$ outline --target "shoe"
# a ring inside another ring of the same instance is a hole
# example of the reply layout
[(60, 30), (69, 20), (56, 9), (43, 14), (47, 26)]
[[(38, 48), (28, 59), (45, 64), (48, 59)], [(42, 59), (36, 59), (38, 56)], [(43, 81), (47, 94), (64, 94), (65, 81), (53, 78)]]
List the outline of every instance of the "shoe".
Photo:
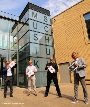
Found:
[(70, 103), (77, 103), (79, 101), (75, 99)]
[(11, 97), (13, 97), (12, 93), (10, 96)]
[(60, 97), (62, 97), (62, 95), (60, 94), (57, 95)]
[(6, 94), (4, 94), (4, 98), (6, 98)]
[(27, 94), (27, 96), (31, 95), (29, 94), (31, 93)]
[(33, 94), (36, 96), (37, 96), (37, 94)]
[(89, 104), (89, 102), (87, 101), (85, 101), (85, 104)]
[(44, 97), (47, 97), (48, 95), (49, 94), (45, 94)]

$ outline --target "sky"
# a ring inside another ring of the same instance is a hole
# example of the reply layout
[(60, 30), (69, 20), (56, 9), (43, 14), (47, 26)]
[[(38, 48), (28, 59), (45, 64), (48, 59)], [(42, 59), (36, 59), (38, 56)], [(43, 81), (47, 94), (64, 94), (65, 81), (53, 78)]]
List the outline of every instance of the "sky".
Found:
[(50, 11), (51, 18), (55, 16), (69, 8), (77, 3), (81, 1), (82, 0), (0, 0), (0, 11), (1, 11), (12, 14), (18, 16), (19, 16), (25, 7), (28, 2), (30, 2), (36, 5), (44, 8)]

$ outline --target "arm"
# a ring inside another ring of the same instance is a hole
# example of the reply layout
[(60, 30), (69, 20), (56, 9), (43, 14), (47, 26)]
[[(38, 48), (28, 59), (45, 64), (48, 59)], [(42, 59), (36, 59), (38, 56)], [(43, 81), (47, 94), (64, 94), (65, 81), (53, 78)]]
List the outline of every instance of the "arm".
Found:
[(58, 72), (58, 67), (56, 63), (55, 66), (55, 71)]
[(29, 71), (27, 66), (26, 71), (26, 76), (28, 76), (28, 73)]
[(68, 67), (70, 72), (74, 71), (75, 67), (76, 69), (75, 62), (76, 61), (71, 62), (71, 65)]
[(6, 72), (7, 72), (7, 67), (3, 67), (3, 71), (2, 69), (3, 73)]
[(47, 63), (45, 69), (45, 70), (49, 69), (47, 67)]
[(86, 68), (86, 63), (84, 59), (82, 57), (81, 59), (81, 64), (77, 66), (79, 67), (77, 68), (82, 68), (80, 69), (85, 68)]
[(37, 70), (35, 66), (33, 67), (35, 67), (33, 72), (37, 72)]
[(15, 64), (14, 67), (15, 69), (17, 66), (17, 64)]

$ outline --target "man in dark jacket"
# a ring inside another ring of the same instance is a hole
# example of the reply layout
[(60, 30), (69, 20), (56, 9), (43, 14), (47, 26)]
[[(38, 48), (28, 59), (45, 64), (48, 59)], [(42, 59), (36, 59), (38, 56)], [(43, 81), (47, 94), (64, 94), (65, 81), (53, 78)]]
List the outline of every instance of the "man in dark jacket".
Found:
[(4, 98), (6, 98), (7, 88), (9, 82), (10, 88), (10, 97), (13, 97), (12, 92), (13, 94), (13, 85), (12, 87), (13, 82), (14, 72), (14, 68), (16, 65), (11, 68), (10, 68), (9, 64), (11, 63), (8, 61), (6, 61), (6, 65), (7, 66), (3, 67), (4, 81), (5, 81), (4, 86)]
[[(47, 72), (47, 84), (45, 93), (45, 97), (49, 96), (48, 95), (49, 90), (51, 82), (52, 79), (55, 85), (56, 89), (56, 90), (58, 94), (59, 97), (63, 97), (61, 95), (60, 89), (58, 83), (57, 75), (58, 69), (57, 64), (53, 62), (53, 58), (51, 56), (50, 59), (50, 63), (47, 63), (45, 69), (45, 70), (49, 70)], [(53, 70), (53, 67), (55, 71), (53, 73), (49, 71), (51, 70), (49, 69), (51, 66)]]
[[(7, 65), (7, 62), (11, 63), (8, 61), (6, 61), (6, 64), (3, 68), (3, 78), (5, 82), (7, 75), (6, 69)], [(14, 82), (14, 68), (18, 67), (17, 66), (17, 64), (16, 64), (11, 68), (12, 74), (12, 85)], [(15, 59), (14, 61), (16, 62)]]

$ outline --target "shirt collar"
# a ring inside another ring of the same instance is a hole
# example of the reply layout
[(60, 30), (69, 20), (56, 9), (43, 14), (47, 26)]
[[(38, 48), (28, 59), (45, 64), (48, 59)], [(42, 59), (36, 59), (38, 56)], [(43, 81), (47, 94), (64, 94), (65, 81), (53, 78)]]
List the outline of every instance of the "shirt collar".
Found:
[(79, 58), (76, 59), (76, 60), (77, 61)]

